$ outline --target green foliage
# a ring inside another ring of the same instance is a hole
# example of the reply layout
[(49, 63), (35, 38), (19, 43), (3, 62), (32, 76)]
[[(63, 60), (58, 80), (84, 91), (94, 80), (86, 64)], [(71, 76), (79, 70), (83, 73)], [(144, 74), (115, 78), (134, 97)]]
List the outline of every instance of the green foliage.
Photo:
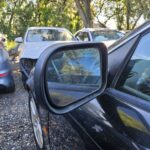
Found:
[(16, 47), (17, 45), (18, 44), (13, 41), (6, 41), (5, 45), (5, 49), (9, 51), (10, 50)]
[[(118, 29), (124, 29), (129, 30), (135, 28), (138, 21), (142, 16), (146, 19), (150, 19), (150, 0), (143, 1), (139, 0), (86, 0), (82, 1), (72, 0), (10, 0), (8, 1), (4, 0), (0, 0), (0, 33), (6, 34), (9, 40), (14, 40), (15, 37), (19, 36), (23, 36), (27, 28), (31, 26), (55, 26), (64, 27), (68, 29), (73, 33), (80, 29), (88, 23), (90, 24), (93, 20), (97, 20), (100, 26), (105, 27), (107, 22), (111, 19), (113, 19), (116, 21)], [(100, 20), (100, 16), (104, 16), (105, 20)]]
[(29, 26), (54, 26), (65, 27), (74, 32), (80, 28), (81, 28), (82, 24), (81, 20), (74, 5), (73, 0), (67, 0), (69, 1), (63, 0), (52, 1), (46, 0), (34, 0), (36, 1), (30, 0), (10, 0), (8, 1), (1, 1), (0, 4), (0, 9), (2, 10), (0, 13), (0, 33), (2, 33), (7, 35), (9, 40), (13, 40), (15, 37), (19, 36), (23, 36), (26, 30)]
[[(93, 5), (95, 9), (94, 14), (95, 12), (95, 16), (100, 25), (104, 27), (106, 24), (110, 19), (114, 19), (117, 25), (117, 28), (120, 30), (131, 30), (135, 28), (140, 18), (143, 17), (147, 20), (148, 19), (150, 19), (150, 0), (143, 1), (141, 0), (103, 0), (93, 0)], [(103, 16), (105, 19), (104, 18), (103, 22), (99, 16)]]

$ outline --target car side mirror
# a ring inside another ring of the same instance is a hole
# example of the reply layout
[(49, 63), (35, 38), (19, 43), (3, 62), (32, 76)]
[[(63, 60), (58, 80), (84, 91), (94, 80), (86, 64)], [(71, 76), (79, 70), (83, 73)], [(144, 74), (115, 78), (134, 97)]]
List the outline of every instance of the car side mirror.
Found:
[(23, 41), (23, 38), (21, 37), (17, 37), (16, 39), (15, 37), (15, 42), (20, 43), (24, 42)]
[(107, 79), (107, 50), (104, 44), (100, 43), (67, 43), (65, 44), (58, 44), (48, 48), (44, 51), (38, 60), (35, 67), (34, 78), (34, 84), (35, 94), (38, 101), (52, 112), (56, 114), (61, 114), (66, 113), (88, 102), (94, 98), (100, 95), (104, 90), (106, 85)]

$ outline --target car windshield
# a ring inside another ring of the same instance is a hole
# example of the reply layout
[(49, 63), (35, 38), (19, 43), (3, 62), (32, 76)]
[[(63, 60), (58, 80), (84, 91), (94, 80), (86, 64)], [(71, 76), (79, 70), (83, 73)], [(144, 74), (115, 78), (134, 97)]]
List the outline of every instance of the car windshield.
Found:
[(31, 29), (33, 30), (29, 30), (28, 32), (26, 41), (29, 42), (37, 42), (52, 41), (70, 41), (74, 40), (74, 38), (71, 34), (71, 33), (66, 30), (49, 29), (48, 29)]
[(118, 31), (106, 30), (98, 30), (96, 31), (92, 31), (92, 35), (94, 43), (95, 42), (108, 41), (111, 40), (117, 40), (124, 36), (124, 34)]

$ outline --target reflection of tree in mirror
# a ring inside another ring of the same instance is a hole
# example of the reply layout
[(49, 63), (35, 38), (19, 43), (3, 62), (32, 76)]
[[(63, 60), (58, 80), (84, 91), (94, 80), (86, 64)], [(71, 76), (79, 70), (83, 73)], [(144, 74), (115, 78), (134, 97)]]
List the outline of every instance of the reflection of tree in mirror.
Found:
[[(99, 54), (97, 50), (93, 48), (89, 48), (85, 50), (81, 49), (74, 51), (73, 50), (67, 51), (64, 52), (66, 58), (65, 59), (65, 64), (62, 69), (61, 72), (65, 74), (73, 74), (71, 73), (75, 74), (82, 75), (88, 76), (86, 75), (91, 75), (93, 74), (93, 67), (98, 67), (98, 66), (100, 62), (99, 57), (98, 59), (99, 55)], [(92, 61), (94, 61), (94, 65), (96, 66), (92, 66)], [(92, 67), (92, 68), (88, 68), (91, 67)]]
[(70, 58), (84, 57), (82, 56), (86, 57), (88, 55), (93, 56), (97, 56), (98, 52), (98, 50), (94, 48), (86, 48), (86, 50), (84, 49), (71, 50), (65, 51), (63, 52)]
[(53, 55), (49, 61), (48, 70), (52, 70), (48, 73), (52, 82), (58, 82), (72, 84), (98, 84), (100, 80), (100, 57), (98, 49), (93, 48), (90, 48), (86, 49), (70, 50), (58, 52)]

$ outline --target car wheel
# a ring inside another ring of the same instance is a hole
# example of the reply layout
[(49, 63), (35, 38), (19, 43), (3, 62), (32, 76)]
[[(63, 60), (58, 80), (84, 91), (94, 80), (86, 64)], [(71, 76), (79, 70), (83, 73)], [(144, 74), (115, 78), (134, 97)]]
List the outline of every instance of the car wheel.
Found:
[(41, 150), (45, 150), (50, 149), (49, 140), (49, 113), (39, 105), (36, 103), (32, 95), (30, 93), (29, 100), (29, 111), (32, 124), (34, 136), (35, 141), (37, 148), (37, 149)]

